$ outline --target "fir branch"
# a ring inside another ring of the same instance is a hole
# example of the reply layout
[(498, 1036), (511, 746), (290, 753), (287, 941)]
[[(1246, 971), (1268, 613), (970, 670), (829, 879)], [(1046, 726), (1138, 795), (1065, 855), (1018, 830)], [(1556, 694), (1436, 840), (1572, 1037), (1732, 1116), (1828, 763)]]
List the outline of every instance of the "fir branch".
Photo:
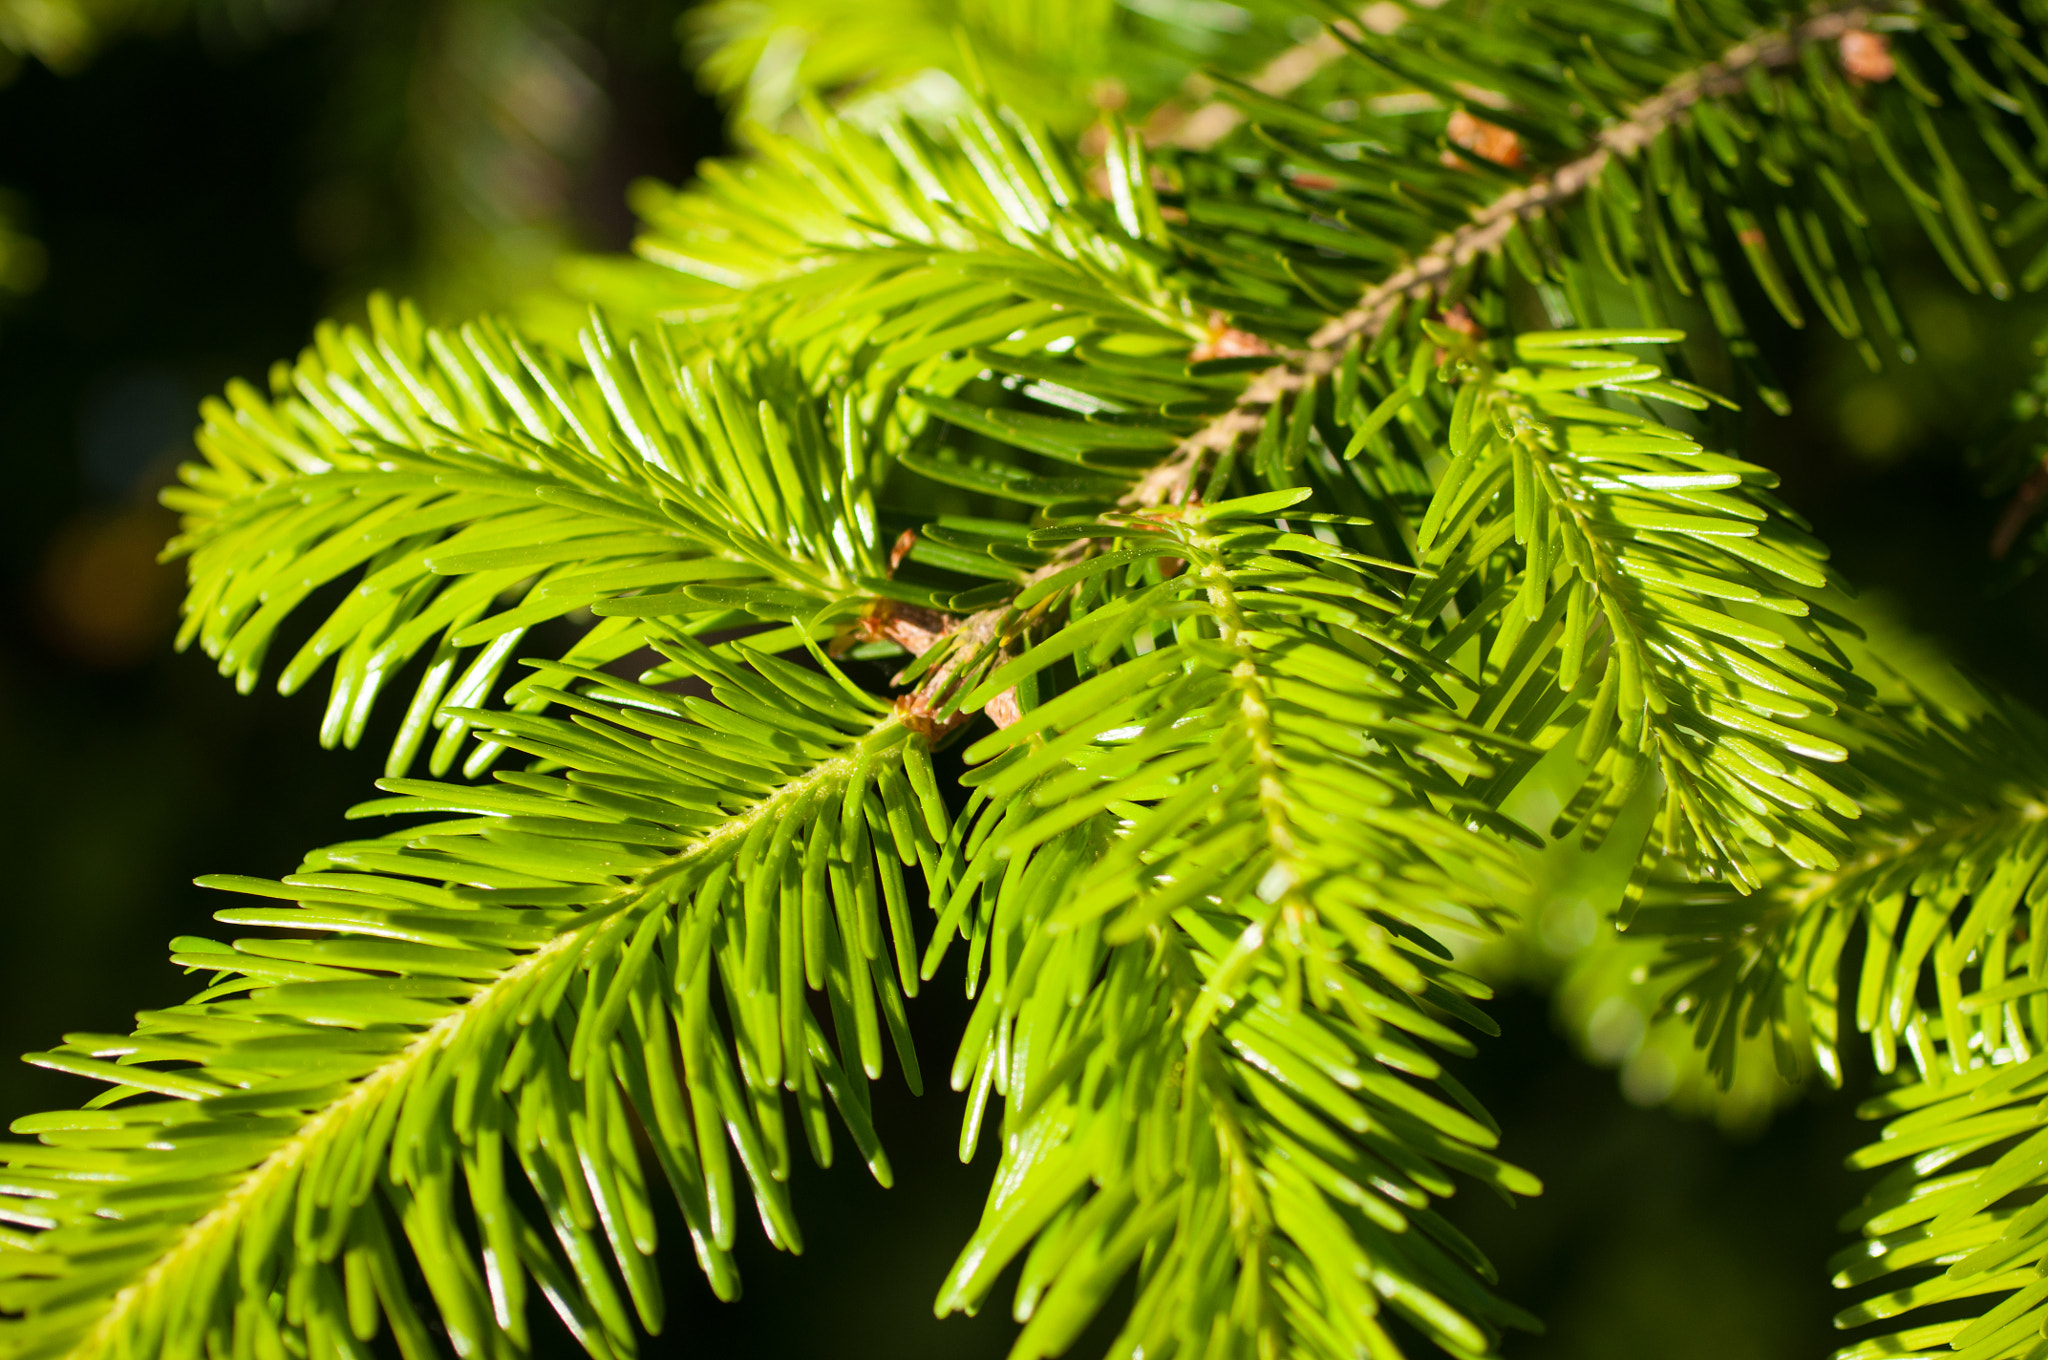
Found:
[[(1858, 1030), (1870, 1035), (1879, 1072), (1889, 1073), (1930, 989), (1946, 999), (1966, 960), (2001, 928), (1984, 913), (2005, 910), (1992, 904), (1943, 930), (1929, 928), (1936, 915), (1962, 912), (1969, 893), (1985, 893), (1998, 865), (2016, 856), (2015, 866), (2038, 855), (2048, 792), (2048, 750), (2038, 718), (1995, 700), (1977, 714), (1959, 714), (1912, 691), (1896, 690), (1884, 699), (1847, 711), (1838, 730), (1867, 782), (1864, 817), (1853, 833), (1853, 850), (1838, 867), (1782, 872), (1754, 897), (1740, 903), (1720, 893), (1667, 883), (1654, 891), (1632, 931), (1667, 942), (1668, 1003), (1690, 1016), (1725, 1082), (1737, 1027), (1797, 1009), (1808, 1012), (1816, 1061), (1832, 1081), (1839, 1073), (1836, 974), (1856, 931), (1871, 931), (1852, 1017)], [(1919, 947), (1900, 950), (1903, 900), (1926, 903)], [(1924, 802), (1916, 790), (1939, 788), (1939, 802)], [(1882, 664), (1868, 663), (1858, 672), (1883, 677)]]
[[(1007, 1261), (1022, 1259), (1020, 1358), (1055, 1355), (1135, 1272), (1119, 1353), (1397, 1354), (1386, 1308), (1456, 1355), (1484, 1353), (1520, 1314), (1491, 1296), (1483, 1257), (1432, 1213), (1459, 1173), (1516, 1193), (1535, 1185), (1491, 1154), (1498, 1132), (1431, 1053), (1486, 1022), (1441, 936), (1490, 930), (1516, 895), (1512, 791), (1576, 733), (1561, 819), (1596, 842), (1650, 788), (1670, 866), (1759, 891), (1653, 901), (1643, 922), (1671, 927), (1704, 1033), (1832, 1038), (1832, 971), (1854, 914), (1870, 927), (1858, 1021), (1922, 1068), (1876, 1160), (1927, 1132), (1994, 1158), (1985, 1186), (2031, 1186), (2030, 1112), (1946, 1101), (1949, 1079), (2010, 1095), (2048, 1026), (2040, 929), (2013, 905), (2044, 858), (2038, 770), (1969, 770), (1986, 819), (1945, 837), (1897, 789), (1966, 787), (1914, 743), (1926, 733), (1833, 740), (1872, 717), (1838, 647), (1823, 556), (1754, 468), (1638, 412), (1649, 401), (1703, 410), (1710, 396), (1643, 361), (1664, 288), (1699, 295), (1737, 362), (1755, 365), (1725, 258), (1793, 325), (1807, 300), (1867, 349), (1836, 248), (1860, 271), (1867, 313), (1898, 336), (1844, 148), (1869, 148), (1964, 286), (2006, 289), (1979, 200), (1925, 109), (1950, 91), (2021, 193), (2041, 186), (1998, 117), (2039, 124), (2027, 31), (1973, 0), (1965, 26), (1842, 6), (1746, 34), (1750, 11), (1662, 15), (1615, 3), (1620, 62), (1513, 9), (1477, 40), (1465, 14), (1421, 5), (1334, 30), (1247, 85), (1218, 82), (1246, 136), (1152, 153), (1126, 128), (1085, 176), (1046, 127), (976, 98), (952, 121), (822, 119), (674, 195), (648, 191), (641, 265), (589, 267), (630, 320), (541, 345), (486, 324), (450, 335), (382, 305), (369, 332), (328, 329), (268, 398), (237, 388), (188, 476), (193, 634), (246, 684), (283, 619), (330, 581), (353, 586), (285, 675), (295, 685), (339, 655), (329, 732), (352, 741), (390, 674), (428, 654), (395, 762), (441, 724), (432, 767), (532, 756), (481, 789), (397, 782), (379, 811), (460, 817), (323, 852), (284, 884), (235, 885), (299, 905), (223, 916), (341, 938), (179, 943), (208, 990), (124, 1036), (75, 1035), (36, 1061), (114, 1084), (90, 1109), (25, 1120), (0, 1212), (38, 1231), (0, 1236), (0, 1351), (347, 1352), (388, 1321), (409, 1360), (425, 1351), (404, 1276), (417, 1269), (459, 1350), (523, 1349), (529, 1281), (600, 1358), (660, 1323), (641, 1130), (716, 1289), (731, 1288), (732, 1142), (772, 1239), (788, 1245), (786, 1096), (821, 1161), (828, 1095), (879, 1175), (862, 1089), (917, 982), (902, 869), (923, 869), (939, 919), (925, 969), (960, 940), (977, 1006), (951, 1076), (973, 1090), (965, 1150), (1000, 1094), (1005, 1148), (986, 1217), (942, 1291), (941, 1308), (978, 1306)], [(526, 628), (588, 609), (596, 623), (487, 709)], [(927, 751), (979, 709), (998, 723), (965, 750), (967, 815), (951, 823)], [(831, 658), (866, 641), (912, 654), (890, 696), (865, 693)], [(1822, 771), (1857, 745), (1877, 829), (1851, 839), (1857, 805)], [(1938, 1231), (1984, 1234), (1996, 1195), (1948, 1186)], [(1940, 51), (1941, 92), (1864, 30), (1870, 23)], [(1630, 289), (1631, 324), (1602, 329), (1596, 263)], [(1558, 330), (1513, 334), (1516, 281), (1536, 289)], [(1422, 89), (1428, 118), (1373, 121), (1374, 95)], [(1866, 1311), (2005, 1288), (1956, 1276)], [(503, 1188), (508, 1148), (544, 1211), (530, 1224)], [(635, 684), (605, 671), (648, 642), (670, 658)], [(1734, 45), (1686, 69), (1697, 20)], [(1954, 42), (1982, 43), (2009, 91), (1975, 69)]]
[[(1311, 336), (1311, 354), (1320, 355), (1334, 351), (1353, 339), (1373, 336), (1404, 301), (1425, 296), (1446, 284), (1460, 267), (1481, 256), (1499, 250), (1516, 223), (1583, 194), (1615, 157), (1635, 157), (1704, 99), (1738, 92), (1753, 71), (1768, 71), (1797, 64), (1804, 49), (1866, 27), (1873, 13), (1862, 5), (1823, 10), (1786, 33), (1765, 34), (1729, 49), (1720, 59), (1674, 79), (1657, 96), (1635, 107), (1624, 119), (1601, 130), (1596, 147), (1541, 178), (1505, 194), (1474, 213), (1472, 221), (1438, 239), (1417, 260), (1367, 292), (1359, 302)], [(1335, 360), (1316, 358), (1326, 369)]]
[[(1409, 617), (1428, 627), (1467, 581), (1485, 590), (1436, 649), (1446, 682), (1473, 689), (1472, 716), (1546, 746), (1583, 720), (1577, 755), (1594, 770), (1551, 832), (1582, 825), (1595, 842), (1653, 767), (1663, 792), (1660, 853), (1751, 886), (1760, 880), (1764, 848), (1802, 864), (1832, 865), (1844, 842), (1836, 821), (1856, 818), (1858, 809), (1821, 771), (1847, 754), (1814, 727), (1844, 703), (1845, 657), (1815, 619), (1829, 617), (1822, 550), (1784, 519), (1765, 489), (1777, 479), (1762, 469), (1712, 455), (1674, 429), (1597, 406), (1559, 387), (1701, 406), (1704, 399), (1599, 342), (1674, 340), (1678, 335), (1549, 332), (1517, 339), (1518, 365), (1498, 371), (1475, 340), (1432, 324), (1451, 371), (1479, 389), (1462, 395), (1449, 443), (1455, 457), (1418, 532), (1422, 563), (1435, 573), (1410, 590)], [(1525, 555), (1518, 577), (1488, 579), (1494, 544), (1510, 533)], [(1546, 657), (1556, 628), (1555, 674), (1536, 679), (1532, 659)], [(1461, 666), (1452, 650), (1476, 645), (1477, 658)]]
[(1472, 212), (1471, 220), (1435, 239), (1416, 259), (1366, 291), (1360, 301), (1313, 332), (1306, 349), (1254, 377), (1232, 408), (1189, 437), (1129, 495), (1130, 504), (1157, 505), (1185, 496), (1190, 478), (1205, 456), (1221, 452), (1258, 431), (1271, 408), (1289, 394), (1335, 370), (1348, 346), (1372, 338), (1410, 301), (1424, 299), (1445, 286), (1468, 263), (1499, 251), (1518, 223), (1580, 197), (1616, 157), (1632, 158), (1686, 115), (1700, 100), (1738, 92), (1753, 71), (1768, 71), (1796, 64), (1805, 48), (1865, 27), (1872, 17), (1869, 8), (1855, 5), (1823, 11), (1784, 33), (1766, 34), (1730, 48), (1721, 58), (1671, 80), (1664, 90), (1600, 132), (1597, 146), (1543, 177), (1511, 190)]
[[(1375, 620), (1392, 602), (1350, 574), (1356, 557), (1263, 522), (1301, 493), (1287, 492), (1096, 525), (1115, 556), (1139, 565), (1143, 595), (1097, 601), (1079, 622), (978, 678), (962, 706), (1071, 661), (1087, 677), (968, 750), (975, 796), (947, 856), (961, 865), (934, 943), (961, 935), (985, 984), (953, 1074), (978, 1108), (991, 1088), (1005, 1097), (1003, 1160), (984, 1220), (941, 1293), (941, 1310), (974, 1306), (1034, 1236), (1019, 1294), (1020, 1357), (1057, 1354), (1133, 1267), (1138, 1295), (1117, 1352), (1195, 1347), (1221, 1330), (1254, 1347), (1329, 1353), (1391, 1345), (1378, 1314), (1390, 1306), (1453, 1351), (1485, 1351), (1500, 1326), (1529, 1322), (1470, 1278), (1486, 1268), (1428, 1209), (1451, 1185), (1430, 1162), (1522, 1194), (1535, 1183), (1490, 1156), (1495, 1136), (1447, 1073), (1408, 1039), (1462, 1047), (1444, 1021), (1482, 990), (1444, 962), (1436, 932), (1487, 931), (1508, 865), (1497, 842), (1474, 831), (1492, 815), (1455, 786), (1490, 755), (1484, 736), (1403, 688), (1376, 659), (1399, 645)], [(1335, 1127), (1367, 1136), (1355, 1155), (1331, 1137)], [(1212, 1135), (1168, 1135), (1189, 1118)], [(1372, 1013), (1365, 1036), (1347, 1024)]]
[[(493, 1330), (523, 1347), (525, 1281), (530, 1274), (593, 1355), (632, 1354), (633, 1332), (592, 1236), (599, 1229), (643, 1326), (661, 1325), (640, 1151), (619, 1134), (629, 1104), (681, 1206), (700, 1262), (721, 1296), (734, 1292), (728, 1132), (776, 1244), (798, 1245), (779, 1180), (788, 1173), (783, 1089), (796, 1098), (813, 1155), (829, 1163), (828, 1094), (879, 1180), (891, 1175), (869, 1125), (857, 1067), (878, 1076), (877, 989), (899, 1052), (908, 1055), (895, 976), (915, 980), (897, 858), (934, 862), (932, 834), (946, 831), (919, 737), (801, 668), (762, 655), (739, 667), (683, 639), (671, 648), (713, 690), (715, 708), (576, 668), (551, 667), (579, 721), (474, 714), (498, 738), (549, 758), (556, 775), (514, 774), (482, 790), (404, 781), (362, 813), (480, 813), (322, 852), (281, 885), (229, 878), (209, 884), (298, 905), (221, 914), (226, 921), (326, 932), (326, 940), (180, 941), (175, 961), (214, 973), (214, 985), (189, 1005), (146, 1017), (132, 1038), (75, 1035), (36, 1062), (112, 1084), (87, 1110), (24, 1121), (42, 1142), (0, 1144), (0, 1212), (47, 1230), (0, 1253), (0, 1350), (10, 1354), (198, 1355), (205, 1348), (247, 1351), (264, 1332), (372, 1341), (382, 1312), (408, 1356), (425, 1354), (383, 1215), (393, 1212), (459, 1350), (499, 1353)], [(566, 1259), (557, 1259), (506, 1192), (499, 1145), (508, 1139)], [(425, 1197), (444, 1215), (462, 1184), (473, 1198), (489, 1300), (460, 1227), (417, 1221), (407, 1207)], [(806, 986), (828, 997), (844, 1055), (835, 1055), (804, 1000)], [(715, 977), (725, 988), (740, 1079), (709, 1001)], [(75, 1269), (78, 1260), (125, 1261), (133, 1270)], [(148, 1091), (173, 1097), (157, 1104), (120, 1104)], [(272, 1251), (282, 1230), (294, 1245), (282, 1263)]]
[(1960, 707), (1916, 693), (1874, 660), (1866, 670), (1888, 693), (1846, 716), (1843, 732), (1872, 787), (1853, 856), (1835, 870), (1782, 873), (1746, 902), (1693, 886), (1665, 885), (1654, 892), (1630, 932), (1664, 944), (1669, 1007), (1693, 1027), (1710, 1067), (1727, 1083), (1744, 1037), (1767, 1033), (1782, 1073), (1796, 1074), (1804, 1044), (1829, 1082), (1841, 1082), (1840, 1037), (1845, 1020), (1869, 1039), (1876, 1068), (1897, 1083), (1859, 1108), (1862, 1117), (1887, 1121), (1881, 1135), (1849, 1158), (1853, 1168), (1894, 1167), (1846, 1223), (1864, 1235), (1832, 1260), (1838, 1288), (1882, 1287), (1835, 1318), (1843, 1329), (1912, 1317), (1922, 1307), (1976, 1299), (1969, 1313), (1869, 1338), (1837, 1353), (1837, 1360), (1926, 1354), (1945, 1344), (1972, 1357), (2017, 1357), (2037, 1346), (2042, 1315), (2039, 1258), (2048, 1241), (2039, 1207), (2042, 1058), (2048, 1023), (2041, 927), (2048, 900), (2040, 874), (2048, 859), (2048, 735), (2038, 718), (2005, 701), (1962, 692)]
[[(1842, 760), (1842, 749), (1810, 728), (1844, 699), (1834, 642), (1807, 618), (1822, 610), (1787, 591), (1827, 587), (1819, 549), (1773, 511), (1764, 470), (1711, 455), (1678, 431), (1571, 396), (1568, 387), (1702, 407), (1706, 400), (1606, 344), (1676, 340), (1677, 333), (1553, 333), (1522, 338), (1508, 367), (1498, 346), (1425, 322), (1444, 382), (1460, 389), (1448, 439), (1452, 462), (1413, 533), (1420, 577), (1406, 602), (1413, 644), (1428, 659), (1414, 671), (1456, 711), (1545, 750), (1583, 721), (1580, 749), (1590, 773), (1553, 835), (1581, 826), (1596, 841), (1639, 784), (1653, 777), (1664, 786), (1663, 852), (1746, 885), (1760, 881), (1766, 849), (1810, 865), (1831, 865), (1843, 842), (1835, 820), (1855, 817), (1857, 808), (1816, 768)], [(952, 630), (945, 660), (929, 670), (915, 701), (926, 711), (943, 712), (961, 677), (985, 673), (1057, 626), (1045, 606), (1061, 572), (1111, 539), (1076, 527), (1063, 548), (1013, 601), (983, 611)], [(1199, 505), (1126, 508), (1116, 523), (1173, 525)], [(1523, 557), (1518, 578), (1490, 579), (1510, 525)], [(1305, 428), (1323, 393), (1310, 386), (1297, 395), (1286, 441)], [(1395, 409), (1423, 393), (1421, 377), (1378, 401)], [(1437, 639), (1441, 616), (1459, 599), (1459, 626)]]
[[(245, 691), (254, 685), (281, 625), (324, 585), (355, 574), (354, 587), (281, 670), (279, 689), (293, 693), (332, 661), (335, 672), (322, 741), (355, 746), (383, 689), (422, 651), (429, 659), (387, 760), (387, 774), (404, 774), (424, 747), (435, 775), (448, 771), (470, 728), (440, 707), (485, 705), (518, 643), (533, 627), (593, 605), (603, 619), (572, 644), (564, 659), (599, 666), (648, 647), (650, 600), (673, 625), (709, 632), (767, 616), (785, 623), (867, 597), (857, 581), (880, 573), (871, 476), (862, 429), (773, 361), (708, 362), (649, 381), (667, 362), (642, 341), (621, 342), (599, 317), (580, 337), (581, 365), (569, 365), (488, 321), (447, 334), (377, 298), (370, 331), (328, 330), (269, 401), (243, 384), (205, 407), (201, 462), (162, 498), (185, 517), (169, 553), (191, 563), (181, 647), (196, 640)], [(496, 748), (472, 750), (465, 770), (480, 774)]]

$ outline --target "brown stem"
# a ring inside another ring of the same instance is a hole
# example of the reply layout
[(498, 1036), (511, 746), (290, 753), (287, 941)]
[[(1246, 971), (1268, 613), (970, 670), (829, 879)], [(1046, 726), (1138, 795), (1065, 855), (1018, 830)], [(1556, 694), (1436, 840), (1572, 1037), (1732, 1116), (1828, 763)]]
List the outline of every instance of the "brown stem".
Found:
[[(935, 738), (951, 731), (972, 715), (968, 712), (957, 712), (941, 722), (934, 717), (955, 677), (990, 645), (999, 641), (1009, 621), (1018, 617), (1007, 603), (961, 618), (894, 604), (879, 613), (874, 631), (919, 656), (943, 639), (952, 638), (951, 651), (910, 693), (897, 700), (899, 713), (906, 723)], [(1029, 573), (1019, 587), (1021, 592), (1071, 566), (1089, 551), (1089, 541), (1081, 540), (1063, 547), (1049, 562)], [(1015, 714), (1015, 691), (1005, 691), (984, 707), (1002, 726)], [(906, 626), (898, 621), (915, 615), (915, 622)]]

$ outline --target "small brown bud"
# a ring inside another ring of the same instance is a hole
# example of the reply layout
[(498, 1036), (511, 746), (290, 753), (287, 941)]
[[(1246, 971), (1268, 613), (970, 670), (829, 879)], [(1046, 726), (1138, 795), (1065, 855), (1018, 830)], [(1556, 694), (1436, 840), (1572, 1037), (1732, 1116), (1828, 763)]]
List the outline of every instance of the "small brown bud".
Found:
[(1226, 318), (1220, 312), (1211, 314), (1207, 336), (1190, 351), (1190, 362), (1199, 362), (1216, 359), (1268, 355), (1273, 352), (1270, 346), (1258, 336), (1229, 326)]
[(1892, 79), (1896, 73), (1896, 64), (1889, 51), (1889, 40), (1883, 35), (1862, 29), (1851, 29), (1843, 33), (1839, 41), (1839, 54), (1842, 67), (1851, 78), (1859, 82), (1878, 83)]
[(1484, 334), (1483, 328), (1471, 315), (1461, 302), (1440, 313), (1440, 322), (1450, 329), (1468, 337), (1483, 338)]
[[(1486, 337), (1484, 329), (1461, 303), (1440, 312), (1437, 319), (1447, 328), (1474, 340), (1482, 340)], [(1441, 346), (1436, 349), (1434, 362), (1440, 366), (1450, 357), (1446, 350)]]
[(888, 641), (896, 643), (914, 656), (921, 655), (950, 631), (955, 621), (937, 611), (879, 598), (859, 622), (859, 632), (868, 641)]
[(1446, 135), (1451, 142), (1481, 159), (1509, 169), (1519, 168), (1523, 160), (1523, 150), (1518, 136), (1510, 130), (1481, 120), (1463, 108), (1452, 113), (1446, 127)]
[(1099, 79), (1090, 87), (1090, 102), (1096, 107), (1108, 111), (1119, 111), (1127, 107), (1129, 100), (1128, 88), (1114, 76)]
[(1022, 714), (1016, 690), (1014, 686), (999, 694), (984, 707), (983, 712), (1000, 728), (1007, 728), (1021, 719)]
[(890, 550), (889, 565), (892, 574), (899, 568), (902, 562), (914, 548), (918, 537), (916, 529), (906, 529), (898, 537)]
[(1326, 191), (1339, 187), (1337, 181), (1329, 176), (1312, 172), (1299, 172), (1290, 176), (1290, 183), (1295, 187), (1307, 190)]
[(929, 740), (934, 740), (952, 729), (962, 719), (959, 713), (942, 722), (935, 716), (931, 702), (921, 691), (899, 696), (894, 703), (895, 716), (903, 726)]

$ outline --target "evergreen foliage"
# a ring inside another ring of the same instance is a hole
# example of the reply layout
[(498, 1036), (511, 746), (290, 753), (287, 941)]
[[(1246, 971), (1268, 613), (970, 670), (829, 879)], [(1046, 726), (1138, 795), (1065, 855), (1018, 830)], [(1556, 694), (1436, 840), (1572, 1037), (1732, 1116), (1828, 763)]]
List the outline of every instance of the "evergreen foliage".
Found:
[(22, 1119), (0, 1159), (0, 1356), (218, 1356), (519, 1355), (539, 1296), (593, 1356), (629, 1356), (661, 1323), (655, 1200), (671, 1195), (712, 1289), (730, 1297), (744, 1193), (770, 1242), (797, 1251), (791, 1160), (832, 1160), (835, 1123), (886, 1185), (867, 1089), (893, 1058), (917, 1087), (909, 1002), (957, 948), (975, 1005), (948, 1077), (970, 1100), (960, 1151), (1000, 1146), (985, 1215), (937, 1293), (939, 1312), (978, 1309), (1015, 1262), (1019, 1359), (1061, 1355), (1130, 1280), (1112, 1355), (1486, 1356), (1528, 1318), (1435, 1205), (1469, 1181), (1515, 1197), (1540, 1190), (1445, 1063), (1490, 1029), (1472, 944), (1518, 927), (1544, 855), (1619, 842), (1639, 863), (1601, 950), (1646, 958), (1719, 1080), (1769, 1046), (1783, 1074), (1837, 1076), (1843, 1018), (1872, 1040), (1884, 1128), (1858, 1164), (1900, 1167), (1871, 1191), (1837, 1282), (1882, 1285), (1841, 1319), (1890, 1327), (1845, 1357), (2039, 1355), (2048, 1242), (2048, 925), (2048, 735), (2013, 703), (1901, 675), (1861, 642), (1846, 591), (1767, 470), (1739, 458), (1703, 374), (1732, 372), (1736, 399), (1784, 405), (1754, 335), (1819, 317), (1878, 365), (1914, 357), (1886, 280), (1885, 222), (1922, 233), (1964, 289), (2000, 296), (2048, 282), (2048, 73), (2039, 0), (1791, 9), (1761, 0), (1380, 3), (1306, 30), (1286, 4), (774, 4), (711, 7), (712, 77), (740, 100), (750, 150), (679, 190), (644, 187), (636, 258), (571, 261), (587, 323), (489, 318), (441, 328), (390, 302), (204, 409), (198, 462), (172, 491), (190, 583), (184, 632), (244, 688), (329, 680), (323, 742), (356, 745), (392, 689), (383, 834), (318, 850), (284, 880), (207, 879), (256, 900), (218, 919), (263, 934), (173, 943), (204, 989), (122, 1035), (76, 1034), (29, 1060), (104, 1084), (83, 1108)]

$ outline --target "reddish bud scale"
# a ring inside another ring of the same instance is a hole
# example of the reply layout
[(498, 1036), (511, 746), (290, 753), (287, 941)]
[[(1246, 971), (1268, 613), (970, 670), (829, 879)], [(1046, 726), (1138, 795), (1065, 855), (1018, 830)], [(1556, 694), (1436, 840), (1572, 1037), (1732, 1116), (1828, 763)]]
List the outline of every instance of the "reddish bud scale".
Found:
[(1189, 353), (1190, 361), (1195, 362), (1217, 359), (1269, 355), (1273, 352), (1270, 346), (1258, 336), (1229, 326), (1226, 318), (1220, 312), (1211, 316), (1206, 337)]
[(1460, 109), (1452, 113), (1446, 127), (1446, 136), (1452, 143), (1479, 158), (1509, 169), (1519, 168), (1525, 156), (1519, 138), (1514, 132), (1476, 117), (1466, 110)]
[(1879, 83), (1892, 79), (1896, 73), (1896, 64), (1889, 50), (1889, 41), (1885, 36), (1862, 29), (1850, 29), (1839, 38), (1839, 54), (1842, 68), (1852, 79), (1867, 83)]

